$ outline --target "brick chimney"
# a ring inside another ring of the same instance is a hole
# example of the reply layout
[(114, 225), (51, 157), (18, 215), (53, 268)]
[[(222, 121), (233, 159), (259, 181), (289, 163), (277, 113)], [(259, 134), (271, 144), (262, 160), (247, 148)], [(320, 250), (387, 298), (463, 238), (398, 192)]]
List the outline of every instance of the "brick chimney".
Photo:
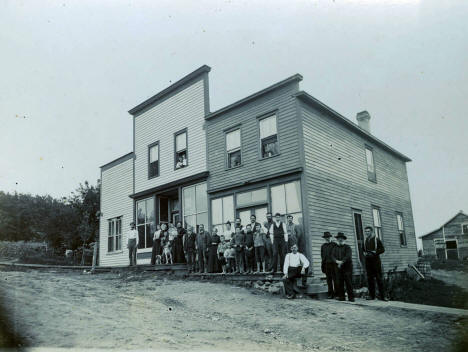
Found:
[(358, 113), (357, 112), (356, 119), (357, 120), (359, 127), (360, 127), (369, 133), (371, 132), (370, 129), (370, 115), (367, 111), (363, 111)]

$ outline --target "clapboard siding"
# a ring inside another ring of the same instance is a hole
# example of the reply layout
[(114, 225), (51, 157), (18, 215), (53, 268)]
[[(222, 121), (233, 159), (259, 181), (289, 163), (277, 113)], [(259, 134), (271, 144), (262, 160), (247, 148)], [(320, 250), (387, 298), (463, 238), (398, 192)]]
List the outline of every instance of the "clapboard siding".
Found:
[[(207, 170), (206, 159), (205, 132), (203, 128), (205, 112), (205, 90), (206, 79), (202, 76), (182, 90), (135, 117), (135, 192), (139, 192), (199, 173)], [(174, 171), (174, 133), (187, 127), (188, 143), (188, 166)], [(159, 140), (160, 156), (160, 173), (158, 177), (148, 179), (148, 146)]]
[[(361, 210), (363, 226), (373, 225), (372, 214), (372, 205), (380, 207), (382, 220), (383, 240), (386, 250), (382, 258), (384, 269), (388, 270), (396, 266), (401, 270), (409, 263), (413, 263), (417, 257), (416, 242), (407, 175), (405, 162), (352, 131), (332, 117), (305, 104), (301, 104), (303, 127), (305, 166), (304, 178), (307, 197), (309, 240), (309, 253), (314, 264), (320, 263), (320, 248), (323, 242), (321, 236), (324, 231), (330, 231), (335, 234), (339, 231), (344, 231), (353, 250), (353, 258), (356, 275), (360, 270), (358, 261), (352, 209)], [(365, 152), (365, 145), (373, 147), (377, 179), (377, 184), (368, 180), (367, 175)], [(402, 212), (407, 241), (407, 247), (401, 247), (396, 218), (396, 212)], [(314, 274), (320, 275), (320, 265), (313, 265)]]
[[(128, 158), (120, 163), (102, 171), (101, 198), (101, 211), (102, 215), (100, 219), (100, 266), (128, 265), (128, 254), (126, 234), (129, 228), (129, 224), (133, 221), (133, 200), (128, 196), (132, 193), (133, 187), (133, 158)], [(108, 219), (114, 218), (122, 215), (122, 251), (113, 253), (108, 253)]]
[[(295, 100), (291, 95), (298, 91), (298, 82), (292, 82), (246, 104), (234, 109), (206, 122), (208, 158), (208, 168), (210, 172), (209, 186), (210, 190), (221, 188), (258, 178), (266, 178), (272, 175), (301, 166), (299, 151), (299, 137), (297, 115)], [(267, 159), (259, 160), (259, 134), (257, 117), (276, 109), (280, 155)], [(239, 125), (241, 129), (242, 166), (234, 169), (226, 169), (225, 140), (224, 130)]]

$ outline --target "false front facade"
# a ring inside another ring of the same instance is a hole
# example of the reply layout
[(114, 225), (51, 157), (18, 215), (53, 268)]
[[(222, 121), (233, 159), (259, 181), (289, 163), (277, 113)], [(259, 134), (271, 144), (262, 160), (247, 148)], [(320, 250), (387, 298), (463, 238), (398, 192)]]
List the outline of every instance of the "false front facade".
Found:
[[(417, 257), (416, 244), (406, 168), (408, 158), (373, 136), (369, 130), (369, 115), (365, 112), (358, 114), (359, 125), (350, 121), (298, 88), (303, 76), (295, 75), (215, 112), (209, 112), (208, 81), (209, 68), (204, 66), (167, 89), (131, 110), (134, 123), (134, 151), (127, 156), (102, 168), (101, 265), (129, 264), (125, 245), (119, 245), (119, 251), (109, 251), (118, 238), (125, 244), (124, 235), (130, 221), (135, 220), (140, 236), (138, 253), (139, 263), (148, 263), (155, 223), (182, 220), (184, 225), (216, 227), (223, 232), (225, 223), (239, 217), (245, 225), (253, 213), (262, 224), (268, 212), (294, 215), (293, 221), (300, 226), (304, 234), (306, 255), (311, 259), (313, 274), (320, 275), (320, 249), (323, 231), (345, 232), (354, 251), (355, 274), (362, 270), (363, 226), (372, 225), (388, 250), (382, 258), (385, 269), (397, 267), (402, 270)], [(112, 224), (117, 217), (116, 201), (127, 204), (118, 228)], [(114, 168), (131, 169), (131, 180), (122, 181)], [(121, 196), (110, 196), (119, 191)]]

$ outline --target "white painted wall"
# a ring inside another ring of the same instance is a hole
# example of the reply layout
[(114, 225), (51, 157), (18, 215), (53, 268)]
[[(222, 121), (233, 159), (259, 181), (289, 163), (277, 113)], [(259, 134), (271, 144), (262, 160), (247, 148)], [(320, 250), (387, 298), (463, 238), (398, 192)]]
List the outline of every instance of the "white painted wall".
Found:
[[(199, 173), (207, 170), (206, 161), (206, 149), (205, 132), (203, 128), (204, 122), (205, 106), (204, 81), (202, 76), (180, 92), (156, 105), (147, 111), (135, 117), (135, 193)], [(174, 133), (188, 127), (188, 166), (174, 171)], [(160, 156), (160, 176), (148, 180), (148, 145), (159, 140)]]
[[(129, 265), (126, 233), (129, 229), (129, 225), (133, 220), (133, 201), (129, 196), (133, 191), (133, 159), (130, 158), (102, 172), (101, 208), (102, 216), (100, 219), (100, 266), (110, 266)], [(117, 252), (108, 253), (108, 224), (107, 219), (122, 216), (122, 250)]]

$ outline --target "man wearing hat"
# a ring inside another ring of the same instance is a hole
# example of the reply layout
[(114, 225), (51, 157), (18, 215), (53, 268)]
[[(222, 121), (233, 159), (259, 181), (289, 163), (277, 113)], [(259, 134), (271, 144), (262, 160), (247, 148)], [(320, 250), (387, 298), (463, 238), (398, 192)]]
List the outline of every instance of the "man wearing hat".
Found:
[(380, 254), (384, 253), (385, 249), (381, 241), (374, 233), (372, 227), (368, 226), (365, 229), (366, 239), (364, 243), (364, 249), (365, 263), (367, 275), (368, 282), (369, 296), (365, 299), (372, 300), (376, 298), (375, 289), (375, 282), (376, 280), (379, 291), (379, 299), (385, 301), (386, 301), (383, 280), (382, 269), (380, 257)]
[(326, 276), (328, 288), (328, 298), (334, 298), (336, 294), (336, 287), (337, 289), (335, 274), (335, 264), (332, 258), (332, 251), (336, 244), (330, 240), (332, 236), (327, 230), (322, 236), (326, 241), (321, 247), (321, 260), (322, 258), (321, 267), (322, 271)]
[(130, 225), (130, 229), (127, 234), (127, 247), (129, 250), (129, 265), (132, 266), (136, 266), (137, 258), (137, 250), (139, 242), (139, 238), (137, 230), (135, 228), (135, 223), (131, 221)]
[(286, 246), (288, 242), (288, 234), (286, 226), (281, 220), (281, 214), (276, 212), (275, 216), (275, 220), (270, 227), (269, 231), (272, 243), (273, 251), (273, 258), (271, 270), (274, 274), (276, 272), (278, 263), (278, 255), (280, 258), (280, 268), (283, 268), (285, 255), (286, 255)]
[(336, 238), (338, 243), (333, 248), (331, 256), (332, 260), (335, 264), (335, 271), (337, 286), (337, 299), (341, 301), (345, 301), (345, 294), (344, 289), (346, 284), (346, 289), (348, 296), (348, 301), (354, 302), (354, 295), (352, 283), (352, 254), (351, 247), (343, 242), (347, 239), (343, 232), (338, 232)]

